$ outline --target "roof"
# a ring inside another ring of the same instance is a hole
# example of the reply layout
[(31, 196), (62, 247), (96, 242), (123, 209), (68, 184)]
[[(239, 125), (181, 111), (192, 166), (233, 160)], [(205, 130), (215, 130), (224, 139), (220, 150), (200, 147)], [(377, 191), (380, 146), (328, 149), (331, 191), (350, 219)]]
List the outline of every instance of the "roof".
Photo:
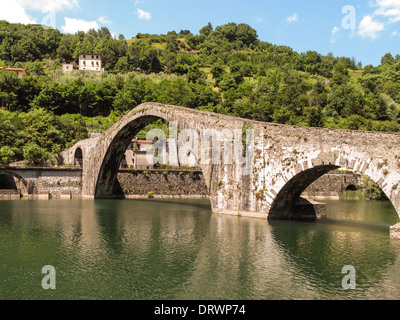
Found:
[(100, 54), (86, 53), (80, 53), (79, 56), (83, 55), (86, 56), (96, 56), (101, 57), (101, 55)]
[(133, 144), (134, 143), (143, 144), (153, 144), (154, 142), (150, 140), (144, 140), (132, 139)]
[(27, 70), (23, 68), (12, 68), (0, 67), (1, 70), (14, 71), (24, 71), (26, 72)]

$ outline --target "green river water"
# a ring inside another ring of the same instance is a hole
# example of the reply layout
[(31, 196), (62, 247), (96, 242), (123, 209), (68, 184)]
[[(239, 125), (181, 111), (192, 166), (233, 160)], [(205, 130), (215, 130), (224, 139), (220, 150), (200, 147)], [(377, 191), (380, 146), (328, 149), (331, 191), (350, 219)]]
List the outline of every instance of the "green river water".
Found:
[[(356, 201), (328, 201), (328, 221), (313, 223), (263, 220), (212, 214), (209, 202), (204, 200), (127, 200), (119, 201), (109, 200), (35, 201), (0, 201), (0, 299), (113, 299), (146, 300), (271, 300), (318, 299), (400, 299), (400, 242), (389, 238), (389, 226), (398, 223), (398, 217), (390, 202)], [(356, 290), (344, 290), (342, 268), (349, 264), (356, 270)], [(42, 267), (54, 266), (56, 290), (45, 290), (42, 286)]]

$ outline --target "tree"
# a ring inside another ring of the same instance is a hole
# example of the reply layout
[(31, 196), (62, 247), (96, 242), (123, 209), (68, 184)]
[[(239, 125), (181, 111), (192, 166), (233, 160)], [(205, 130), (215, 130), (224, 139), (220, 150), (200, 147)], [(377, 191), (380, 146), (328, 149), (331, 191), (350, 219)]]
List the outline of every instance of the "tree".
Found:
[(310, 108), (307, 115), (307, 124), (311, 127), (323, 127), (324, 123), (324, 117), (323, 115), (322, 108), (318, 107), (319, 108)]
[(219, 83), (219, 87), (224, 91), (226, 91), (232, 88), (236, 88), (237, 86), (237, 84), (234, 77), (229, 73), (224, 74), (224, 75)]
[(189, 67), (189, 70), (187, 74), (187, 78), (189, 83), (193, 83), (200, 82), (203, 84), (205, 84), (207, 76), (205, 73), (200, 70), (198, 65), (196, 63), (196, 65)]
[(16, 154), (13, 149), (15, 149), (8, 146), (4, 146), (0, 148), (0, 164), (7, 164), (17, 161)]
[[(67, 92), (66, 87), (59, 83), (55, 83), (51, 82), (46, 84), (42, 86), (42, 90), (40, 92), (33, 100), (31, 104), (34, 107), (44, 108), (46, 110), (55, 112), (58, 114), (69, 113), (75, 113), (78, 111), (72, 107), (76, 102), (75, 98), (69, 100), (74, 103), (74, 104), (70, 104), (67, 98)], [(67, 110), (67, 106), (69, 107)]]
[(393, 57), (391, 53), (387, 53), (382, 57), (381, 62), (381, 64), (384, 65), (393, 65), (396, 61), (394, 57)]
[(254, 45), (258, 43), (258, 38), (257, 31), (248, 25), (243, 23), (242, 23), (237, 26), (236, 35), (237, 40), (241, 41), (244, 45), (249, 46), (252, 44)]
[(226, 73), (225, 68), (222, 62), (221, 61), (217, 61), (212, 67), (210, 71), (213, 76), (213, 77), (215, 80), (216, 86), (221, 81), (225, 73)]
[(29, 143), (23, 147), (23, 151), (24, 159), (28, 161), (28, 164), (33, 165), (43, 165), (50, 155), (50, 153), (46, 151), (46, 149), (39, 146), (35, 143)]
[(332, 83), (336, 85), (341, 85), (347, 83), (350, 79), (349, 70), (342, 64), (336, 64), (333, 69)]
[(345, 83), (334, 87), (332, 91), (328, 96), (328, 111), (331, 116), (341, 116), (345, 117), (354, 114), (362, 114), (365, 103), (363, 95), (353, 84), (349, 83)]
[(199, 30), (200, 35), (204, 35), (207, 36), (213, 31), (213, 27), (211, 23), (209, 21), (208, 25), (200, 29), (200, 32)]

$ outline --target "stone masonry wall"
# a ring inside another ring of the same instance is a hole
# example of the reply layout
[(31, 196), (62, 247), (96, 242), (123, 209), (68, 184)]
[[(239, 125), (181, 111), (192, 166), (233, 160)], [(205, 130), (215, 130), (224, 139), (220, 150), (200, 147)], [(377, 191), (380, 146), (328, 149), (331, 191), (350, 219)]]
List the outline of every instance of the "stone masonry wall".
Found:
[(13, 168), (9, 167), (0, 169), (0, 175), (10, 176), (14, 179), (16, 189), (21, 196), (25, 198), (34, 198), (38, 197), (49, 198), (66, 198), (70, 197), (74, 198), (81, 197), (82, 191), (82, 170), (71, 168)]
[(118, 173), (118, 180), (126, 198), (147, 197), (150, 191), (154, 197), (167, 197), (190, 198), (206, 198), (208, 197), (206, 185), (202, 173), (195, 171), (174, 171), (170, 170), (166, 171), (142, 171), (120, 170)]
[(324, 175), (307, 188), (302, 195), (302, 197), (318, 200), (328, 199), (337, 200), (340, 198), (340, 193), (345, 191), (351, 185), (355, 186), (357, 189), (361, 189), (361, 175), (348, 172), (333, 172)]

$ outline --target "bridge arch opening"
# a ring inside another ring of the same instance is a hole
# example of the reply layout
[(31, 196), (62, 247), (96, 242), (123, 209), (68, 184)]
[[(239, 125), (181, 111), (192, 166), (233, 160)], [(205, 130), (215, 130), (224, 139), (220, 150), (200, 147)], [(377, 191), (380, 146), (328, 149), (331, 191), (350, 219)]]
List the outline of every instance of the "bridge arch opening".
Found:
[(95, 198), (100, 199), (124, 199), (125, 197), (124, 192), (118, 180), (118, 172), (124, 159), (126, 151), (131, 143), (133, 138), (135, 137), (144, 129), (149, 125), (162, 118), (154, 116), (141, 116), (129, 122), (117, 132), (108, 147), (101, 165), (100, 170), (95, 188)]
[(327, 173), (340, 167), (333, 165), (324, 165), (305, 170), (299, 173), (286, 183), (277, 195), (271, 207), (268, 218), (272, 220), (277, 219), (297, 220), (298, 216), (296, 212), (296, 206), (303, 192), (315, 181)]
[[(329, 172), (339, 169), (340, 167), (333, 165), (322, 165), (302, 171), (290, 179), (279, 192), (273, 202), (269, 214), (269, 220), (313, 220), (317, 219), (316, 212), (308, 212), (309, 216), (305, 215), (306, 219), (302, 216), (304, 212), (299, 212), (298, 207), (305, 203), (305, 199), (301, 198), (304, 191), (314, 182)], [(391, 202), (398, 215), (400, 214), (396, 208), (396, 199), (391, 198), (391, 195), (386, 193), (382, 187), (380, 181), (375, 181), (366, 175), (363, 175), (374, 184), (374, 188), (379, 189), (382, 200), (385, 198)], [(350, 183), (344, 191), (361, 191), (362, 188)]]
[(0, 174), (0, 189), (5, 190), (17, 190), (17, 187), (12, 175)]
[[(205, 183), (201, 176), (201, 168), (198, 166), (190, 168), (184, 167), (185, 171), (194, 171), (186, 174), (180, 171), (180, 163), (178, 154), (160, 156), (159, 147), (163, 144), (163, 151), (171, 152), (173, 145), (167, 140), (170, 128), (168, 120), (158, 116), (142, 115), (144, 116), (135, 117), (118, 130), (107, 148), (99, 173), (95, 188), (95, 199), (122, 199), (139, 195), (144, 196), (151, 193), (151, 197), (158, 194), (171, 196), (189, 195), (194, 192), (192, 187), (179, 188), (174, 184), (179, 183), (183, 184), (189, 180), (195, 185), (203, 182), (206, 190)], [(133, 181), (143, 182), (142, 186), (132, 186)], [(154, 183), (157, 177), (161, 180), (158, 186)], [(158, 163), (161, 158), (168, 161)], [(176, 161), (170, 162), (173, 157)]]
[(359, 189), (356, 185), (352, 184), (351, 184), (349, 185), (345, 188), (346, 193), (347, 192), (350, 191), (355, 192), (353, 191), (358, 191)]
[(8, 193), (18, 193), (22, 195), (25, 195), (32, 194), (34, 190), (34, 185), (29, 183), (29, 182), (19, 175), (13, 172), (9, 171), (4, 171), (0, 172), (0, 190), (4, 190)]
[(74, 154), (74, 163), (75, 167), (79, 167), (82, 168), (83, 166), (83, 152), (81, 148), (79, 147), (77, 147)]

